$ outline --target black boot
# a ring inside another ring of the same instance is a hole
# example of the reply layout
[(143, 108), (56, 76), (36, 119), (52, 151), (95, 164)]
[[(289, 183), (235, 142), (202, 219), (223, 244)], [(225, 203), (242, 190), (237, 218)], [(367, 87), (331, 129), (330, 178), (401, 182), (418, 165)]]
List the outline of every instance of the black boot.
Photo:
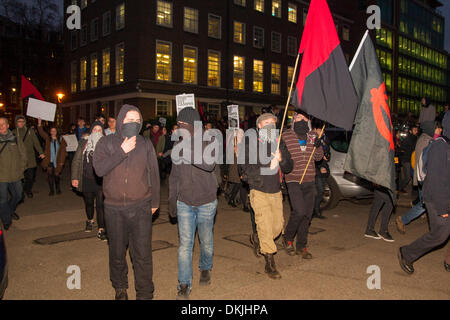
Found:
[(279, 272), (277, 271), (274, 259), (273, 254), (266, 254), (265, 257), (266, 262), (265, 271), (271, 279), (281, 279), (281, 276)]
[(128, 300), (127, 290), (125, 289), (116, 289), (115, 300)]
[(260, 249), (259, 240), (257, 233), (252, 233), (254, 234), (250, 235), (250, 243), (251, 243), (253, 247), (253, 251), (256, 257), (259, 258), (261, 255)]
[(237, 206), (234, 200), (231, 200), (228, 202), (228, 206), (229, 205), (234, 208), (238, 207)]
[(21, 219), (20, 218), (16, 212), (13, 212), (12, 217), (12, 219), (17, 220)]

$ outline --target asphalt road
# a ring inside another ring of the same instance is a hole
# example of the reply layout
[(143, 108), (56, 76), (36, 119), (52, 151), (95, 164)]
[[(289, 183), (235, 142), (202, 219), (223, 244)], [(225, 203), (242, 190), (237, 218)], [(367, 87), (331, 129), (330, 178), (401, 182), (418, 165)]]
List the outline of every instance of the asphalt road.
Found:
[[(264, 258), (255, 258), (247, 240), (252, 229), (249, 214), (237, 209), (230, 208), (221, 196), (215, 226), (215, 251), (211, 285), (207, 287), (198, 287), (199, 274), (198, 270), (199, 248), (197, 241), (194, 250), (194, 277), (191, 299), (223, 299), (227, 300), (254, 299), (450, 299), (450, 273), (444, 270), (443, 260), (449, 244), (426, 255), (414, 264), (416, 271), (412, 276), (407, 275), (400, 269), (396, 255), (398, 247), (411, 242), (428, 230), (427, 220), (419, 218), (408, 226), (406, 235), (398, 234), (393, 220), (397, 215), (406, 212), (409, 200), (406, 196), (402, 198), (396, 213), (391, 220), (390, 231), (396, 242), (392, 243), (363, 238), (370, 205), (341, 201), (337, 208), (324, 213), (329, 219), (312, 221), (311, 230), (316, 233), (309, 235), (309, 249), (314, 259), (306, 261), (298, 257), (291, 257), (281, 250), (275, 257), (282, 279), (270, 280), (264, 272)], [(81, 198), (71, 191), (67, 169), (65, 169), (62, 195), (49, 197), (43, 174), (39, 171), (34, 189), (35, 197), (20, 205), (17, 211), (21, 217), (6, 233), (9, 263), (9, 286), (4, 296), (4, 300), (37, 299), (84, 299), (89, 300), (114, 298), (114, 291), (109, 280), (108, 259), (108, 245), (94, 237), (48, 245), (34, 244), (34, 240), (77, 232), (81, 234), (86, 220)], [(169, 222), (167, 214), (167, 186), (163, 186), (161, 212), (153, 227), (155, 299), (175, 299), (177, 291), (177, 227)], [(68, 266), (79, 266), (81, 273), (81, 289), (68, 289), (67, 281), (71, 274), (67, 273)], [(367, 272), (371, 265), (380, 271), (380, 289), (369, 289), (367, 283), (373, 272)], [(129, 298), (135, 299), (133, 270), (129, 261)], [(285, 218), (289, 213), (289, 205), (285, 201)]]

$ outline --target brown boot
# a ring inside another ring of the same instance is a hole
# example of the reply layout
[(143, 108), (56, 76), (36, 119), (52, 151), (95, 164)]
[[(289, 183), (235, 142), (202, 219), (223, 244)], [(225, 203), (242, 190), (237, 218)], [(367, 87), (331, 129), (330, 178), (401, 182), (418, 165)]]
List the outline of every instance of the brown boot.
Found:
[(395, 221), (396, 223), (397, 228), (399, 232), (399, 233), (404, 234), (406, 233), (405, 225), (403, 223), (401, 218), (403, 217), (399, 216), (398, 216)]
[(274, 259), (273, 254), (266, 254), (264, 255), (266, 262), (265, 271), (271, 279), (281, 279), (281, 276), (279, 272), (277, 271)]

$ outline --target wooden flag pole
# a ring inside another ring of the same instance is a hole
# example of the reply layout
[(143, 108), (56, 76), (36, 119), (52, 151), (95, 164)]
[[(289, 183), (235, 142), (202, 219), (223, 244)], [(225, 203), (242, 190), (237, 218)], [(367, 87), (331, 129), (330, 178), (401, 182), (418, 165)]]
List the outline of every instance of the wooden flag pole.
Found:
[[(308, 162), (303, 173), (301, 180), (299, 183), (300, 184), (302, 184), (304, 177), (311, 161), (316, 149), (315, 145), (311, 154)], [(322, 136), (324, 132), (325, 126), (327, 124), (324, 124), (322, 128), (321, 132), (318, 138), (316, 139), (320, 139)]]

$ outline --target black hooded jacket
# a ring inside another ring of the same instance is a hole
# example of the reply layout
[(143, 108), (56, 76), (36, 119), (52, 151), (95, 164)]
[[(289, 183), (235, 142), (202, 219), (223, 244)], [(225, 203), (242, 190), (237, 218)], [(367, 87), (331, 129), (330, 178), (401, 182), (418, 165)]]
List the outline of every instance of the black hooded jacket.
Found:
[[(123, 105), (117, 118), (116, 134), (102, 137), (96, 146), (93, 159), (93, 163), (95, 171), (98, 176), (103, 177), (103, 192), (105, 196), (105, 205), (118, 208), (129, 208), (137, 206), (151, 200), (151, 208), (159, 208), (160, 200), (160, 182), (158, 166), (155, 150), (151, 142), (140, 135), (137, 136), (135, 149), (126, 154), (121, 147), (124, 140), (121, 133), (124, 120), (128, 111), (137, 111), (140, 116), (142, 129), (143, 118), (138, 108), (130, 105)], [(151, 186), (148, 185), (150, 180)]]

